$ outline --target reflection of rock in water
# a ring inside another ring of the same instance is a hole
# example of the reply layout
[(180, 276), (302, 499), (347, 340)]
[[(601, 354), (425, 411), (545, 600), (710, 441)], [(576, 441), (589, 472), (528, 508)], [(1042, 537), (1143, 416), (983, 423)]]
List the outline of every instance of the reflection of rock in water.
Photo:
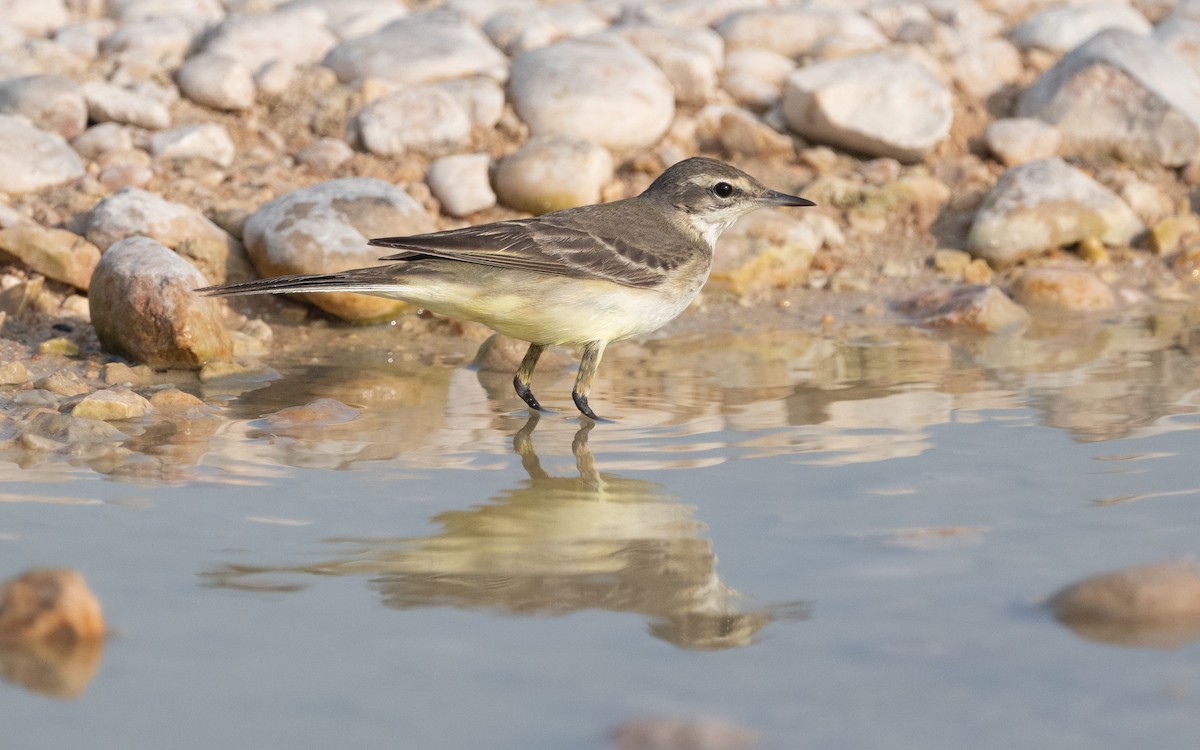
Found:
[[(713, 650), (748, 645), (761, 627), (783, 614), (782, 610), (744, 610), (738, 607), (739, 593), (725, 586), (715, 571), (716, 556), (702, 524), (693, 518), (693, 508), (677, 502), (657, 483), (599, 472), (586, 442), (591, 423), (577, 432), (572, 447), (579, 473), (573, 477), (550, 477), (532, 448), (531, 434), (539, 418), (533, 416), (513, 440), (529, 478), (485, 504), (468, 510), (444, 512), (434, 518), (443, 531), (427, 538), (386, 542), (354, 541), (360, 550), (352, 557), (311, 566), (288, 568), (231, 567), (209, 574), (219, 586), (257, 587), (252, 575), (295, 571), (326, 575), (368, 575), (388, 606), (399, 608), (438, 606), (497, 609), (519, 614), (554, 615), (594, 608), (637, 613), (650, 618), (653, 634), (685, 648)], [(804, 617), (803, 607), (797, 607), (788, 616)]]

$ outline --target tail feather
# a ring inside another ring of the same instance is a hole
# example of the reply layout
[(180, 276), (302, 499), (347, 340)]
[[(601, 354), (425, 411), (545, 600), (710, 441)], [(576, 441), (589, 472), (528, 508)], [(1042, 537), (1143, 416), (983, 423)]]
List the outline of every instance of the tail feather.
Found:
[(355, 292), (371, 294), (380, 294), (396, 287), (395, 273), (385, 266), (333, 273), (305, 275), (286, 275), (265, 279), (204, 287), (193, 290), (206, 296), (239, 296), (278, 293), (304, 293)]

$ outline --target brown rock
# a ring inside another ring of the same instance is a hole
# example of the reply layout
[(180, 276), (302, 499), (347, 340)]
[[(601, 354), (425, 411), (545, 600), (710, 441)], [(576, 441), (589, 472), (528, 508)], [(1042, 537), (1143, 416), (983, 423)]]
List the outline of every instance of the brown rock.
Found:
[(145, 237), (131, 237), (108, 248), (97, 268), (89, 298), (92, 321), (102, 345), (109, 351), (159, 369), (198, 369), (210, 360), (231, 357), (230, 340), (221, 322), (218, 305), (211, 299), (196, 295), (193, 290), (208, 284), (200, 272), (160, 243)]
[(99, 248), (78, 235), (65, 230), (48, 228), (33, 224), (21, 224), (0, 231), (0, 250), (19, 259), (29, 268), (53, 279), (67, 283), (77, 288), (86, 290), (100, 256)]
[(1016, 281), (1013, 290), (1013, 297), (1022, 305), (1073, 311), (1094, 311), (1107, 310), (1116, 306), (1116, 298), (1111, 288), (1092, 271), (1084, 268), (1048, 267), (1027, 268)]
[(1029, 319), (1028, 313), (996, 287), (980, 285), (952, 288), (944, 288), (925, 293), (897, 305), (899, 311), (911, 317), (924, 326), (936, 328), (955, 328), (992, 333), (1010, 332), (1018, 330), (1026, 325)]
[(1200, 566), (1192, 560), (1156, 563), (1128, 568), (1104, 574), (1075, 583), (1059, 591), (1046, 603), (1056, 618), (1085, 638), (1134, 645), (1174, 647), (1200, 638)]

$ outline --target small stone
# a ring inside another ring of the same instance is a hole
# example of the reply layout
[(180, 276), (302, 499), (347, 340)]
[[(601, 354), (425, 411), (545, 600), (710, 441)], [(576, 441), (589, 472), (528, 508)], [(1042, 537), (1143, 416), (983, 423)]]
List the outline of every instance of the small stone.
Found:
[(29, 381), (29, 374), (24, 364), (20, 361), (11, 361), (0, 365), (0, 386), (23, 385)]
[(451, 216), (462, 217), (494, 206), (498, 200), (490, 185), (489, 172), (491, 158), (487, 153), (474, 154), (463, 154), (444, 157), (431, 163), (427, 176), (427, 181), (433, 194), (441, 204), (443, 211)]
[(960, 250), (948, 248), (940, 248), (935, 251), (933, 259), (934, 267), (941, 273), (954, 278), (961, 278), (972, 259), (969, 253)]
[(63, 0), (46, 0), (32, 3), (25, 0), (0, 0), (0, 16), (6, 24), (21, 31), (30, 36), (41, 37), (51, 33), (68, 22), (69, 17), (66, 5)]
[(1109, 255), (1102, 242), (1092, 236), (1081, 240), (1077, 247), (1077, 251), (1081, 258), (1094, 265), (1101, 265), (1109, 263)]
[(77, 56), (89, 60), (95, 60), (99, 55), (101, 41), (112, 34), (117, 28), (116, 22), (108, 18), (94, 18), (62, 26), (54, 32), (54, 40), (56, 44)]
[(663, 72), (632, 45), (613, 35), (564, 41), (523, 54), (513, 61), (508, 91), (511, 104), (533, 135), (563, 134), (594, 143), (617, 153), (626, 153), (653, 145), (667, 131), (674, 115), (674, 90)]
[(118, 362), (106, 363), (103, 372), (102, 378), (106, 385), (123, 385), (128, 386), (145, 384), (148, 373), (144, 371), (148, 369), (141, 366), (134, 368), (126, 364)]
[(201, 383), (208, 384), (226, 382), (261, 382), (271, 380), (278, 376), (268, 368), (249, 366), (226, 360), (215, 360), (209, 362), (202, 367), (198, 377)]
[(280, 96), (288, 89), (295, 77), (296, 65), (290, 61), (277, 59), (266, 63), (253, 74), (253, 83), (259, 93), (268, 96)]
[(483, 25), (483, 30), (497, 47), (511, 57), (567, 38), (576, 37), (603, 31), (608, 25), (604, 18), (581, 4), (564, 4), (549, 7), (520, 5), (507, 9), (501, 9), (489, 17)]
[[(497, 334), (493, 334), (482, 343), (471, 365), (480, 372), (512, 374), (519, 366), (529, 346), (528, 342)], [(539, 371), (550, 372), (564, 368), (572, 364), (575, 359), (565, 350), (555, 347), (546, 350), (539, 361)]]
[(411, 151), (428, 155), (442, 154), (462, 148), (470, 140), (472, 123), (469, 116), (454, 97), (435, 86), (421, 86), (395, 91), (371, 103), (360, 112), (355, 120), (358, 135), (364, 147), (371, 152), (381, 156), (397, 156)]
[(89, 295), (92, 319), (97, 335), (105, 349), (134, 361), (162, 369), (195, 369), (212, 359), (227, 359), (231, 353), (231, 344), (220, 319), (219, 309), (213, 299), (196, 295), (193, 290), (208, 284), (198, 270), (166, 247), (148, 237), (131, 237), (108, 247), (97, 268)]
[(1063, 54), (1067, 53), (1103, 30), (1117, 28), (1141, 35), (1149, 35), (1154, 29), (1142, 14), (1129, 5), (1118, 3), (1094, 3), (1051, 8), (1035, 14), (1013, 29), (1009, 35), (1013, 42), (1023, 48), (1035, 47)]
[(159, 130), (169, 127), (171, 120), (167, 106), (153, 97), (108, 83), (97, 81), (91, 81), (82, 85), (82, 91), (87, 104), (90, 119), (97, 122), (113, 122), (131, 125), (152, 130)]
[(984, 259), (976, 258), (971, 261), (964, 270), (962, 276), (964, 283), (971, 284), (991, 284), (995, 273), (989, 264)]
[(329, 52), (323, 64), (335, 71), (341, 81), (347, 82), (373, 77), (393, 80), (405, 84), (420, 84), (479, 75), (501, 82), (508, 77), (508, 59), (478, 29), (465, 21), (448, 15), (436, 14), (415, 14), (387, 25), (376, 33), (344, 41)]
[(1093, 577), (1068, 586), (1052, 596), (1046, 605), (1057, 619), (1085, 637), (1108, 642), (1165, 647), (1176, 647), (1200, 638), (1200, 567), (1192, 560), (1180, 560), (1132, 567)]
[(152, 409), (150, 401), (139, 395), (122, 387), (93, 392), (76, 404), (71, 413), (75, 417), (108, 421), (115, 421), (138, 418)]
[(783, 100), (783, 110), (789, 127), (806, 138), (877, 156), (887, 156), (906, 162), (918, 161), (948, 136), (953, 117), (952, 97), (948, 89), (928, 72), (924, 65), (907, 53), (875, 53), (811, 65), (797, 70), (788, 77)]
[(36, 275), (31, 278), (17, 283), (0, 291), (0, 311), (15, 316), (19, 315), (34, 305), (41, 295), (44, 285), (44, 277)]
[(204, 406), (204, 402), (195, 396), (175, 388), (169, 388), (157, 391), (150, 396), (149, 403), (155, 409), (170, 409), (189, 408), (199, 406)]
[(40, 129), (55, 133), (69, 140), (79, 136), (86, 127), (88, 114), (87, 107), (78, 85), (66, 77), (57, 75), (39, 74), (0, 80), (0, 114), (23, 116)]
[(1134, 212), (1144, 224), (1152, 225), (1169, 216), (1175, 211), (1175, 206), (1172, 200), (1160, 189), (1152, 183), (1137, 178), (1128, 178), (1123, 180), (1117, 189), (1118, 194)]
[(1178, 251), (1182, 245), (1185, 237), (1200, 234), (1200, 219), (1194, 214), (1189, 213), (1181, 215), (1171, 216), (1156, 223), (1150, 230), (1148, 234), (1149, 245), (1152, 250), (1160, 255), (1167, 255)]
[(986, 129), (984, 139), (990, 151), (1006, 166), (1011, 167), (1030, 162), (1055, 156), (1061, 141), (1061, 136), (1055, 128), (1041, 120), (1033, 118), (1007, 118), (994, 121)]
[(328, 15), (323, 9), (314, 7), (298, 7), (275, 12), (251, 15), (234, 14), (228, 17), (207, 35), (203, 51), (235, 60), (248, 70), (254, 71), (271, 62), (281, 60), (297, 65), (306, 65), (319, 62), (338, 41), (325, 25)]
[(1019, 305), (997, 288), (987, 285), (972, 285), (967, 287), (942, 288), (921, 294), (897, 305), (897, 309), (927, 328), (950, 328), (991, 333), (1007, 333), (1016, 331), (1026, 326), (1030, 315)]
[(85, 131), (70, 144), (85, 159), (96, 160), (106, 153), (131, 151), (134, 147), (133, 135), (128, 127), (114, 122), (108, 122), (95, 125)]
[(0, 230), (0, 251), (16, 257), (29, 268), (48, 277), (84, 290), (88, 288), (92, 274), (100, 258), (100, 249), (85, 239), (65, 230), (48, 228), (33, 224), (23, 224)]
[(883, 185), (894, 182), (899, 179), (901, 171), (901, 165), (897, 160), (884, 157), (862, 163), (858, 168), (858, 172), (869, 185)]
[(350, 423), (360, 416), (361, 411), (332, 398), (319, 398), (304, 405), (285, 408), (264, 416), (263, 421), (272, 429), (286, 430), (309, 425), (332, 425)]
[(212, 53), (202, 53), (189, 58), (177, 71), (175, 79), (183, 95), (196, 103), (217, 109), (231, 111), (243, 111), (253, 106), (256, 96), (255, 84), (250, 70), (236, 60)]
[(1005, 87), (1019, 81), (1024, 72), (1022, 58), (1016, 47), (1005, 39), (985, 39), (978, 43), (967, 45), (954, 60), (952, 72), (955, 82), (962, 91), (979, 100), (984, 100)]
[(73, 371), (61, 368), (35, 383), (35, 387), (46, 390), (57, 395), (70, 397), (86, 393), (91, 389), (80, 379), (78, 374)]
[(537, 214), (599, 202), (602, 188), (613, 178), (613, 161), (608, 151), (592, 143), (564, 135), (534, 136), (516, 152), (499, 161), (495, 174), (495, 188), (501, 202), (515, 209)]
[(166, 161), (192, 159), (196, 158), (205, 159), (221, 167), (228, 167), (232, 165), (236, 154), (235, 146), (225, 127), (215, 123), (205, 123), (185, 126), (153, 134), (150, 140), (151, 151), (158, 160)]
[(500, 120), (504, 111), (505, 97), (503, 89), (494, 81), (485, 77), (470, 78), (439, 82), (435, 86), (451, 96), (468, 115), (473, 127), (488, 130), (492, 129)]
[(38, 349), (39, 354), (55, 354), (70, 357), (78, 356), (80, 351), (78, 344), (68, 338), (62, 337), (56, 337), (44, 341), (39, 344)]
[(82, 641), (97, 641), (105, 636), (105, 626), (99, 603), (78, 572), (67, 569), (32, 569), (0, 585), (0, 646), (9, 648), (39, 644), (47, 644), (68, 648)]
[(296, 154), (296, 158), (299, 163), (318, 173), (327, 174), (333, 173), (339, 167), (353, 157), (354, 152), (346, 142), (337, 138), (323, 137), (306, 147)]
[(792, 138), (775, 130), (748, 111), (724, 105), (709, 105), (697, 115), (697, 135), (703, 143), (715, 143), (723, 153), (730, 157), (789, 157), (796, 151)]
[[(433, 220), (414, 199), (401, 189), (381, 180), (366, 178), (352, 178), (328, 181), (285, 194), (263, 205), (246, 222), (244, 233), (247, 251), (260, 275), (266, 277), (289, 274), (331, 273), (378, 263), (379, 250), (366, 244), (369, 238), (411, 235), (434, 231)], [(321, 293), (300, 296), (307, 301), (343, 319), (359, 322), (373, 322), (390, 319), (404, 309), (404, 302), (351, 293)]]
[(724, 42), (720, 36), (708, 28), (685, 28), (640, 24), (620, 26), (619, 33), (652, 60), (665, 73), (674, 89), (677, 102), (688, 104), (704, 104), (714, 98), (724, 57)]
[(1074, 244), (1088, 237), (1096, 237), (1107, 244), (1118, 245), (1127, 244), (1145, 229), (1139, 219), (1120, 198), (1085, 174), (1057, 158), (1030, 162), (1007, 171), (986, 198), (977, 213), (968, 237), (968, 251), (997, 266), (1010, 265), (1048, 249)]
[(770, 50), (754, 48), (743, 48), (730, 51), (726, 57), (721, 76), (721, 85), (739, 104), (758, 111), (773, 107), (781, 98), (787, 76), (797, 67), (793, 60)]
[(1116, 297), (1111, 288), (1092, 271), (1084, 268), (1048, 267), (1027, 268), (1016, 280), (1013, 290), (1013, 296), (1020, 303), (1027, 306), (1069, 311), (1103, 311), (1116, 307)]
[(84, 176), (84, 167), (76, 153), (62, 137), (36, 128), (23, 117), (0, 115), (0, 192), (15, 194), (30, 192), (72, 181)]
[(203, 30), (204, 25), (201, 21), (169, 16), (144, 18), (121, 24), (109, 35), (100, 42), (100, 49), (107, 58), (116, 60), (125, 69), (149, 69), (159, 66), (170, 70), (178, 66)]
[(806, 55), (818, 58), (849, 55), (881, 49), (887, 46), (888, 40), (874, 23), (854, 10), (817, 5), (809, 7), (750, 9), (740, 13), (732, 14), (718, 25), (717, 29), (731, 50), (746, 47), (771, 50), (793, 60)]

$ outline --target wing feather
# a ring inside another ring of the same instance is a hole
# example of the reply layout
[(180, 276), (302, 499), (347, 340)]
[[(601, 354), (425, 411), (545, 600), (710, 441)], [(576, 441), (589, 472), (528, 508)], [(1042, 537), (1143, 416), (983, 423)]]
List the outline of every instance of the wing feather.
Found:
[[(402, 252), (381, 258), (387, 261), (410, 261), (432, 257), (470, 263), (585, 279), (602, 279), (630, 287), (651, 287), (657, 285), (679, 264), (678, 252), (662, 256), (632, 240), (638, 229), (617, 221), (618, 231), (597, 231), (596, 222), (587, 220), (588, 214), (563, 214), (500, 222), (431, 234), (373, 239), (371, 245), (398, 249)], [(628, 240), (614, 235), (619, 234), (631, 235)]]

